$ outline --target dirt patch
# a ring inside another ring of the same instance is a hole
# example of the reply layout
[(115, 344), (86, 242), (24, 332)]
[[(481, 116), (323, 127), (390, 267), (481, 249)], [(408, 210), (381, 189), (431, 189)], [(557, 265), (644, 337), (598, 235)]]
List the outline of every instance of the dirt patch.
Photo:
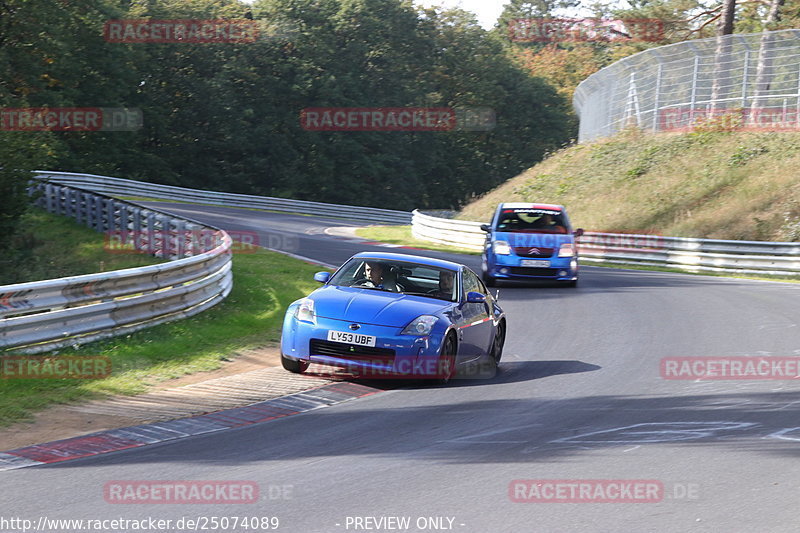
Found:
[[(0, 451), (6, 451), (21, 447), (74, 437), (96, 432), (141, 424), (142, 419), (79, 412), (66, 405), (59, 405), (50, 407), (36, 414), (32, 422), (21, 422), (0, 430)], [(280, 362), (280, 354), (277, 346), (271, 346), (239, 353), (230, 362), (224, 362), (221, 368), (213, 371), (197, 373), (161, 382), (150, 388), (148, 392), (173, 388), (268, 367), (278, 366)]]
[(278, 345), (235, 353), (231, 361), (222, 362), (222, 368), (212, 371), (196, 373), (160, 382), (154, 385), (149, 391), (161, 390), (187, 385), (225, 376), (246, 372), (266, 367), (280, 366), (280, 353)]

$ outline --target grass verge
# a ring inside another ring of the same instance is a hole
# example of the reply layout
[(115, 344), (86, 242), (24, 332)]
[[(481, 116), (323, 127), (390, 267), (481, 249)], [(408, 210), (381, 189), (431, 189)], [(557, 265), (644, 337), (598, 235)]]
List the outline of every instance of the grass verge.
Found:
[(573, 226), (593, 231), (634, 233), (718, 239), (773, 241), (800, 241), (800, 139), (800, 133), (778, 132), (723, 132), (705, 131), (681, 134), (648, 134), (630, 130), (611, 138), (565, 148), (466, 206), (458, 216), (465, 220), (489, 220), (499, 202), (541, 202), (562, 204), (567, 207)]
[(371, 226), (356, 229), (356, 234), (361, 237), (379, 242), (409, 246), (422, 249), (455, 253), (475, 255), (480, 255), (482, 252), (463, 248), (439, 244), (414, 238), (411, 231), (411, 226)]
[(54, 215), (40, 209), (33, 208), (23, 216), (20, 226), (23, 230), (12, 237), (9, 249), (0, 254), (0, 285), (19, 283), (151, 265), (164, 261), (148, 255), (110, 253), (106, 250), (104, 237), (93, 230), (79, 224), (71, 218)]
[[(256, 253), (235, 255), (233, 265), (234, 286), (231, 293), (223, 302), (195, 317), (161, 325), (128, 335), (87, 344), (75, 349), (61, 349), (58, 354), (82, 356), (94, 355), (107, 356), (111, 361), (113, 372), (108, 378), (93, 380), (43, 379), (0, 379), (0, 427), (32, 417), (34, 412), (48, 406), (116, 394), (131, 395), (145, 392), (158, 382), (192, 373), (217, 369), (239, 351), (277, 343), (279, 339), (283, 314), (289, 303), (313, 290), (317, 285), (313, 280), (313, 273), (324, 269), (274, 252), (259, 249)], [(95, 241), (103, 239), (96, 232), (89, 232)]]

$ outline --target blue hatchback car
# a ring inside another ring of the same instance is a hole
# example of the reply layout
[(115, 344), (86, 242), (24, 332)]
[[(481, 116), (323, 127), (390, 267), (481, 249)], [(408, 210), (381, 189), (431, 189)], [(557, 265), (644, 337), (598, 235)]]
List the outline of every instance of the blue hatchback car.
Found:
[(324, 285), (288, 307), (282, 327), (281, 347), (283, 368), (298, 374), (305, 371), (312, 362), (343, 368), (360, 377), (433, 379), (446, 383), (461, 369), (479, 368), (482, 376), (492, 375), (501, 358), (506, 334), (506, 315), (476, 274), (466, 266), (448, 261), (395, 253), (359, 253), (348, 260), (335, 273), (319, 272), (314, 278)]
[(560, 205), (531, 203), (505, 203), (498, 206), (490, 224), (481, 225), (481, 229), (487, 233), (483, 254), (482, 277), (486, 285), (492, 287), (499, 280), (557, 280), (574, 287), (578, 281), (578, 258), (575, 238), (583, 234), (583, 229), (573, 230), (564, 207)]

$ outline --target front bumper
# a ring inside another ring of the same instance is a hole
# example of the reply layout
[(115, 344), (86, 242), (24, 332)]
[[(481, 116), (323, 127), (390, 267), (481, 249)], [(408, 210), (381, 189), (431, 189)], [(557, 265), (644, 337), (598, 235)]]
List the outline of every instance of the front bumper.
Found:
[[(510, 255), (498, 255), (487, 258), (484, 262), (483, 268), (486, 275), (497, 279), (542, 280), (573, 281), (578, 279), (578, 264), (577, 257), (554, 257), (538, 259), (523, 258), (510, 253)], [(548, 267), (530, 266), (522, 266), (522, 261), (538, 263), (549, 262)]]
[[(348, 328), (353, 322), (321, 317), (317, 317), (317, 323), (302, 322), (294, 318), (291, 312), (287, 312), (282, 331), (281, 348), (284, 356), (292, 359), (342, 368), (352, 373), (365, 376), (382, 377), (397, 375), (427, 377), (427, 374), (436, 373), (441, 345), (444, 334), (443, 328), (437, 324), (431, 334), (424, 336), (400, 335), (403, 328), (365, 324), (359, 324), (360, 328), (354, 332)], [(376, 337), (375, 348), (328, 341), (329, 330), (354, 333)]]

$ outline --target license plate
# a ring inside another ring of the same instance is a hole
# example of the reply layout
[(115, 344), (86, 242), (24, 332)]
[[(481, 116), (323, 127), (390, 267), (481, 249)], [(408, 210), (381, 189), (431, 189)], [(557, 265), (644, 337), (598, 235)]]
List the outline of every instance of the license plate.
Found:
[(527, 259), (521, 259), (520, 265), (524, 267), (545, 268), (550, 268), (550, 261), (533, 260)]
[(344, 332), (329, 330), (327, 339), (328, 341), (344, 343), (362, 346), (375, 347), (376, 343), (376, 337), (372, 336), (348, 332)]

